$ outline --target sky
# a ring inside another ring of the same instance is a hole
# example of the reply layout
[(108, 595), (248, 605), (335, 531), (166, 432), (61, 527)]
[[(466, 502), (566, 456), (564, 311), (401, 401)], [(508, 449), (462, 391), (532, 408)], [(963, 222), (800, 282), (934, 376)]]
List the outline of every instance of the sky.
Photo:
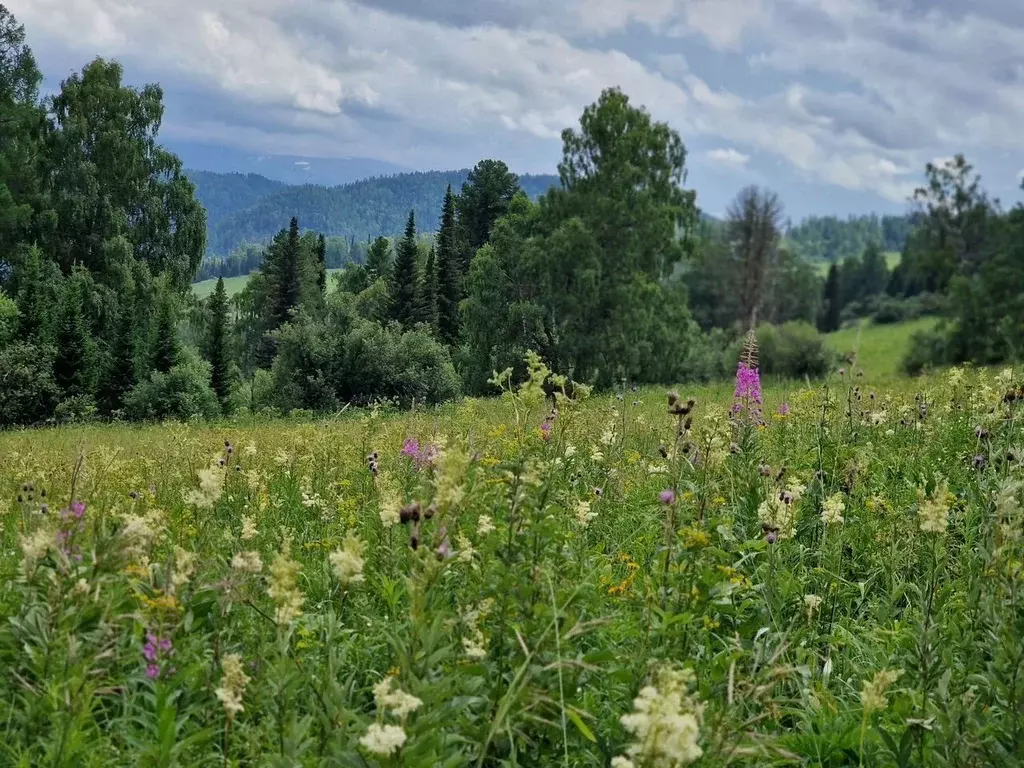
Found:
[(468, 167), (486, 156), (504, 160), (517, 173), (553, 173), (561, 155), (560, 135), (605, 88), (614, 85), (680, 133), (687, 147), (687, 182), (705, 211), (719, 215), (742, 187), (754, 183), (778, 191), (790, 215), (904, 212), (926, 164), (962, 152), (981, 174), (990, 193), (1008, 205), (1020, 201), (1019, 181), (1024, 170), (1024, 2), (1017, 0), (320, 0), (2, 0), (23, 24), (50, 89), (97, 54), (122, 61), (129, 83), (161, 82), (167, 104), (162, 139), (258, 153), (318, 158), (365, 157), (416, 170)]

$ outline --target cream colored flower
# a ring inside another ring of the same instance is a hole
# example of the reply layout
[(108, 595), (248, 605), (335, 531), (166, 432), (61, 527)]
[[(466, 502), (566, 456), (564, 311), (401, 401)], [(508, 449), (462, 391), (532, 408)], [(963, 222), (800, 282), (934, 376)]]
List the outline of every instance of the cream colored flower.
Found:
[(803, 600), (808, 615), (808, 619), (811, 620), (819, 608), (822, 602), (822, 598), (818, 595), (809, 593), (804, 595)]
[(343, 586), (364, 581), (363, 570), (365, 562), (362, 556), (366, 545), (351, 531), (346, 537), (341, 548), (331, 553), (329, 559), (333, 572)]
[(841, 524), (844, 520), (843, 513), (845, 510), (845, 505), (841, 494), (837, 493), (829, 497), (824, 503), (821, 514), (822, 522), (827, 525)]
[(397, 681), (394, 676), (388, 676), (375, 685), (373, 690), (375, 702), (378, 709), (390, 711), (394, 716), (402, 720), (422, 705), (422, 701), (418, 698), (407, 693), (396, 687)]
[(868, 713), (885, 709), (888, 703), (886, 693), (888, 689), (902, 674), (902, 670), (881, 670), (875, 674), (872, 680), (863, 682), (863, 686), (860, 696), (863, 708)]
[(171, 582), (175, 591), (186, 585), (195, 573), (198, 557), (195, 553), (186, 550), (179, 546), (175, 546), (175, 562)]
[(261, 573), (263, 566), (261, 558), (258, 552), (253, 551), (237, 552), (232, 559), (231, 564), (232, 569), (238, 571), (248, 573)]
[(760, 504), (758, 511), (758, 519), (763, 525), (777, 530), (777, 536), (779, 540), (791, 538), (795, 535), (795, 504), (787, 504), (774, 494)]
[(950, 495), (948, 489), (948, 482), (944, 477), (937, 481), (935, 489), (929, 496), (925, 496), (923, 490), (919, 489), (918, 494), (920, 531), (930, 533), (942, 533), (947, 529)]
[(241, 536), (242, 540), (249, 541), (256, 537), (258, 534), (258, 530), (255, 523), (254, 517), (249, 515), (243, 515), (242, 520), (242, 529)]
[(703, 707), (687, 690), (693, 679), (692, 670), (665, 669), (660, 672), (654, 685), (645, 686), (634, 701), (634, 711), (621, 717), (622, 724), (635, 738), (627, 751), (630, 758), (652, 768), (674, 768), (695, 762), (704, 754), (698, 743)]
[(491, 517), (486, 515), (482, 515), (478, 518), (477, 531), (478, 536), (483, 537), (494, 531), (495, 527)]
[(401, 749), (407, 739), (407, 735), (402, 727), (394, 725), (383, 725), (379, 723), (372, 723), (364, 736), (360, 738), (360, 745), (372, 753), (384, 756), (389, 756)]
[(584, 500), (579, 500), (576, 505), (574, 511), (575, 518), (577, 523), (584, 528), (588, 526), (592, 520), (597, 517), (597, 513), (591, 510), (591, 502)]
[(287, 540), (270, 567), (270, 584), (268, 588), (268, 594), (276, 604), (275, 619), (278, 624), (282, 626), (290, 624), (302, 614), (302, 608), (305, 598), (298, 586), (297, 578), (301, 568), (299, 563), (290, 558)]
[(215, 695), (223, 704), (228, 720), (232, 720), (236, 715), (244, 710), (242, 699), (245, 689), (250, 679), (244, 672), (241, 657), (237, 654), (232, 653), (225, 655), (222, 661), (223, 674), (220, 687), (215, 690)]

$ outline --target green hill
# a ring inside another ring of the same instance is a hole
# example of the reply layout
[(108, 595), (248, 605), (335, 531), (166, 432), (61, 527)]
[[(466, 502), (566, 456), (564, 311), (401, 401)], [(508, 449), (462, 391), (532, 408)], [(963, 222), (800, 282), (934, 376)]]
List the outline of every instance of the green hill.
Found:
[[(245, 287), (249, 279), (249, 275), (243, 275), (224, 278), (225, 288), (226, 292), (229, 297), (241, 292)], [(204, 299), (211, 295), (215, 289), (217, 279), (210, 279), (197, 282), (192, 284), (192, 291), (195, 296), (200, 299)], [(328, 269), (328, 290), (332, 290), (334, 286), (334, 282), (331, 278), (332, 275), (341, 271), (341, 269)]]
[[(410, 209), (414, 210), (421, 232), (436, 229), (446, 188), (450, 183), (457, 192), (468, 176), (469, 169), (407, 173), (368, 179), (341, 186), (287, 185), (252, 174), (218, 174), (188, 171), (197, 186), (197, 196), (209, 208), (207, 247), (210, 254), (225, 255), (241, 244), (267, 241), (296, 215), (303, 230), (315, 230), (329, 236), (342, 236), (360, 241), (380, 235), (390, 236), (401, 232)], [(535, 198), (559, 182), (553, 175), (525, 175), (520, 177), (520, 185), (527, 194)]]
[(826, 343), (832, 348), (844, 355), (856, 352), (856, 366), (863, 369), (867, 382), (876, 382), (897, 378), (902, 375), (901, 363), (909, 347), (914, 333), (934, 327), (937, 322), (936, 317), (922, 317), (917, 319), (901, 323), (878, 325), (865, 320), (825, 336)]

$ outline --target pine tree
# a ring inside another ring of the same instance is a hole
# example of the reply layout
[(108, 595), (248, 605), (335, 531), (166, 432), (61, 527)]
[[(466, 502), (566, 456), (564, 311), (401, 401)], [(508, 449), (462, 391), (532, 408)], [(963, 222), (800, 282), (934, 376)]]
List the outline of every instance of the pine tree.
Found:
[(135, 369), (135, 311), (134, 290), (130, 287), (121, 292), (117, 318), (114, 323), (114, 334), (98, 394), (99, 405), (105, 413), (110, 414), (122, 407), (124, 395), (136, 384)]
[(16, 297), (19, 307), (19, 328), (22, 339), (26, 341), (39, 339), (46, 331), (48, 324), (48, 306), (41, 253), (39, 247), (33, 246), (25, 251), (23, 260), (15, 272), (17, 291)]
[(829, 269), (824, 289), (823, 314), (818, 328), (823, 332), (830, 332), (838, 330), (841, 324), (841, 284), (839, 266), (833, 263)]
[(416, 310), (416, 321), (436, 330), (438, 325), (438, 288), (437, 271), (435, 267), (436, 261), (436, 254), (434, 248), (431, 248), (425, 266), (423, 278), (420, 282)]
[(223, 278), (219, 278), (214, 292), (209, 299), (209, 325), (205, 343), (205, 357), (211, 366), (211, 387), (217, 395), (223, 409), (227, 410), (231, 386), (231, 361), (228, 299), (224, 285)]
[(318, 238), (314, 254), (315, 258), (316, 275), (317, 283), (321, 295), (325, 294), (326, 288), (327, 275), (326, 252), (326, 242), (324, 234), (321, 233)]
[(368, 248), (365, 266), (371, 281), (388, 278), (391, 264), (391, 247), (387, 238), (380, 236)]
[(54, 378), (64, 397), (71, 397), (91, 394), (91, 345), (83, 313), (83, 300), (81, 288), (77, 279), (73, 276), (68, 281), (62, 293), (55, 329), (56, 355), (53, 366)]
[(158, 293), (151, 354), (151, 368), (157, 372), (166, 373), (170, 371), (178, 361), (180, 351), (180, 347), (177, 335), (177, 325), (176, 308), (169, 290), (165, 286)]
[(416, 321), (416, 298), (419, 280), (418, 272), (416, 236), (414, 213), (410, 211), (404, 236), (396, 245), (396, 256), (393, 270), (391, 295), (392, 307), (391, 318), (410, 328)]
[(298, 222), (296, 217), (292, 217), (287, 234), (281, 233), (272, 245), (273, 257), (270, 265), (272, 290), (271, 303), (270, 330), (276, 329), (290, 320), (293, 312), (300, 302), (301, 294), (302, 265)]
[(440, 341), (453, 346), (457, 341), (459, 334), (459, 303), (462, 283), (461, 262), (456, 235), (456, 200), (449, 185), (445, 196), (437, 244), (437, 324)]

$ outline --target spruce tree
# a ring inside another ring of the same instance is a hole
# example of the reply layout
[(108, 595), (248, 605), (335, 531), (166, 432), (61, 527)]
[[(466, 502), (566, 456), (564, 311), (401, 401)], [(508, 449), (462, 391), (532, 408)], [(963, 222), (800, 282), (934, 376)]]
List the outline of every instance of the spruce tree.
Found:
[(270, 266), (272, 287), (270, 329), (275, 330), (290, 320), (293, 312), (300, 302), (301, 294), (302, 265), (298, 222), (296, 217), (292, 217), (287, 234), (276, 238), (270, 250), (274, 252)]
[(83, 298), (79, 281), (73, 275), (67, 282), (62, 293), (55, 330), (56, 355), (53, 366), (54, 378), (64, 398), (91, 394), (91, 344), (83, 313)]
[(388, 279), (391, 265), (391, 246), (387, 238), (380, 236), (368, 248), (365, 266), (371, 282), (380, 279)]
[(824, 288), (824, 300), (823, 313), (818, 328), (823, 332), (830, 332), (838, 330), (841, 324), (841, 284), (839, 266), (833, 263), (829, 269)]
[(404, 326), (411, 327), (416, 321), (416, 301), (419, 280), (418, 271), (415, 221), (413, 211), (410, 211), (404, 236), (396, 245), (396, 256), (393, 269), (391, 295), (392, 308), (391, 317)]
[(178, 361), (180, 349), (177, 333), (177, 325), (176, 308), (169, 290), (165, 286), (158, 292), (156, 315), (154, 325), (151, 353), (151, 369), (161, 373), (168, 373)]
[(432, 330), (436, 330), (438, 325), (438, 286), (435, 249), (431, 248), (425, 266), (423, 278), (420, 282), (417, 302), (416, 321), (429, 326)]
[(217, 396), (223, 410), (227, 410), (231, 386), (231, 362), (229, 316), (229, 306), (223, 278), (219, 278), (214, 292), (209, 299), (209, 326), (205, 341), (205, 357), (211, 366), (211, 386)]
[(114, 333), (98, 393), (98, 399), (101, 410), (109, 415), (123, 406), (123, 397), (136, 384), (135, 369), (135, 311), (134, 290), (130, 287), (122, 291), (117, 316), (112, 328)]
[(327, 279), (326, 248), (325, 235), (321, 233), (318, 238), (314, 253), (317, 285), (321, 295), (325, 294)]
[(459, 334), (459, 304), (462, 282), (461, 261), (456, 234), (456, 202), (450, 184), (445, 195), (437, 245), (437, 324), (440, 341), (451, 346), (457, 342)]

